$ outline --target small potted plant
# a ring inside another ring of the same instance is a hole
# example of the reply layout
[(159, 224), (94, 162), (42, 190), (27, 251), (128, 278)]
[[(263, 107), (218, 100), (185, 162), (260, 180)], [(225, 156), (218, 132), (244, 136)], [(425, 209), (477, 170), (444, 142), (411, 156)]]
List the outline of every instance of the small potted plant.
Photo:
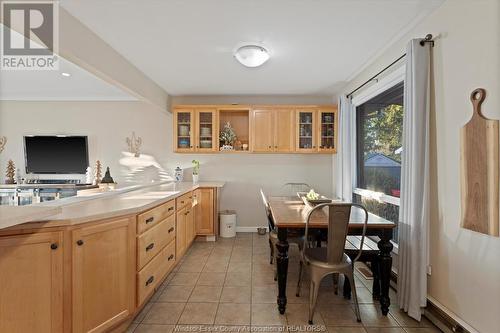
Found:
[(199, 178), (199, 174), (200, 162), (197, 160), (192, 160), (193, 167), (192, 176), (193, 182), (194, 184), (198, 183)]

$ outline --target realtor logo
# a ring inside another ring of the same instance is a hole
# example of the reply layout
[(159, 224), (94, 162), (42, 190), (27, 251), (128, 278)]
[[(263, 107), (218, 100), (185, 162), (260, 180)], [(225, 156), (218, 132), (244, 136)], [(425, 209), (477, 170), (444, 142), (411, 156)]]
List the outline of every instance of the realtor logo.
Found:
[(5, 70), (58, 70), (58, 1), (3, 1), (1, 6), (2, 30), (1, 55), (0, 69)]

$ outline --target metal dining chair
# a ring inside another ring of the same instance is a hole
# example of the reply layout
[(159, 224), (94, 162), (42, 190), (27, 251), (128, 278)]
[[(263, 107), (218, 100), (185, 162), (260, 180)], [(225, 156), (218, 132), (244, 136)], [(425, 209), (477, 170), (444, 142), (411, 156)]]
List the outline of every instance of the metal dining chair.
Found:
[[(263, 203), (268, 221), (269, 234), (270, 256), (270, 264), (276, 261), (276, 245), (278, 242), (278, 236), (273, 217), (271, 213), (269, 202), (267, 198), (262, 189), (260, 189), (261, 198)], [(302, 235), (290, 235), (287, 239), (290, 244), (294, 243), (298, 246), (300, 251), (302, 251), (303, 239)], [(274, 279), (277, 280), (277, 273), (275, 268), (275, 275)]]
[[(326, 247), (309, 247), (309, 242), (304, 242), (299, 267), (299, 279), (297, 285), (296, 297), (300, 297), (303, 269), (304, 264), (309, 268), (311, 281), (310, 286), (309, 315), (309, 324), (312, 324), (321, 280), (328, 275), (333, 274), (343, 274), (350, 284), (352, 288), (352, 294), (354, 299), (357, 321), (361, 322), (359, 307), (356, 292), (354, 276), (354, 263), (360, 256), (362, 252), (367, 227), (368, 217), (368, 213), (364, 207), (360, 205), (352, 203), (329, 203), (316, 206), (309, 211), (306, 221), (305, 232), (304, 238), (307, 239), (310, 221), (313, 214), (322, 210), (328, 212), (328, 241)], [(352, 207), (356, 207), (363, 210), (365, 215), (361, 237), (360, 250), (356, 257), (352, 260), (345, 254), (344, 249), (349, 226), (349, 221)]]
[(312, 189), (310, 185), (306, 183), (294, 182), (288, 182), (283, 185), (281, 190), (285, 195), (290, 196), (296, 196), (298, 192), (308, 192)]

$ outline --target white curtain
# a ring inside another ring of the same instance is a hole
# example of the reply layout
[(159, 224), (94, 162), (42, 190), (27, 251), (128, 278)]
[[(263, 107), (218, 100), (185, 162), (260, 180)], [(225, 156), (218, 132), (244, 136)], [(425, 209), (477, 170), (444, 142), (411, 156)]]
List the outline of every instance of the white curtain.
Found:
[(408, 43), (406, 57), (406, 70), (404, 94), (403, 143), (401, 181), (401, 194), (399, 234), (398, 299), (400, 307), (416, 320), (421, 320), (422, 308), (426, 306), (427, 288), (428, 241), (429, 211), (429, 124), (430, 102), (430, 45), (426, 42), (424, 46), (420, 45), (420, 39), (414, 39)]
[(351, 173), (353, 162), (353, 154), (351, 148), (351, 143), (352, 127), (354, 116), (354, 111), (355, 109), (351, 101), (351, 99), (344, 95), (339, 98), (339, 112), (338, 141), (336, 159), (336, 195), (342, 200), (350, 202), (352, 201), (352, 180)]

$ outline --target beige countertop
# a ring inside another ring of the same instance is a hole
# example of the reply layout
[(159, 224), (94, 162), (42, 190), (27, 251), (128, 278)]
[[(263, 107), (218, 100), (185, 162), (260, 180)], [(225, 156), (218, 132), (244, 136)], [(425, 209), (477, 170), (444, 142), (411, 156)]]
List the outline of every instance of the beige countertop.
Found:
[(181, 183), (167, 183), (138, 187), (133, 187), (128, 191), (100, 193), (95, 195), (82, 197), (73, 197), (50, 202), (25, 206), (0, 206), (0, 229), (6, 228), (29, 222), (34, 227), (46, 227), (74, 225), (91, 221), (139, 213), (166, 202), (199, 187), (223, 187), (225, 182), (201, 182), (194, 184), (185, 182)]

